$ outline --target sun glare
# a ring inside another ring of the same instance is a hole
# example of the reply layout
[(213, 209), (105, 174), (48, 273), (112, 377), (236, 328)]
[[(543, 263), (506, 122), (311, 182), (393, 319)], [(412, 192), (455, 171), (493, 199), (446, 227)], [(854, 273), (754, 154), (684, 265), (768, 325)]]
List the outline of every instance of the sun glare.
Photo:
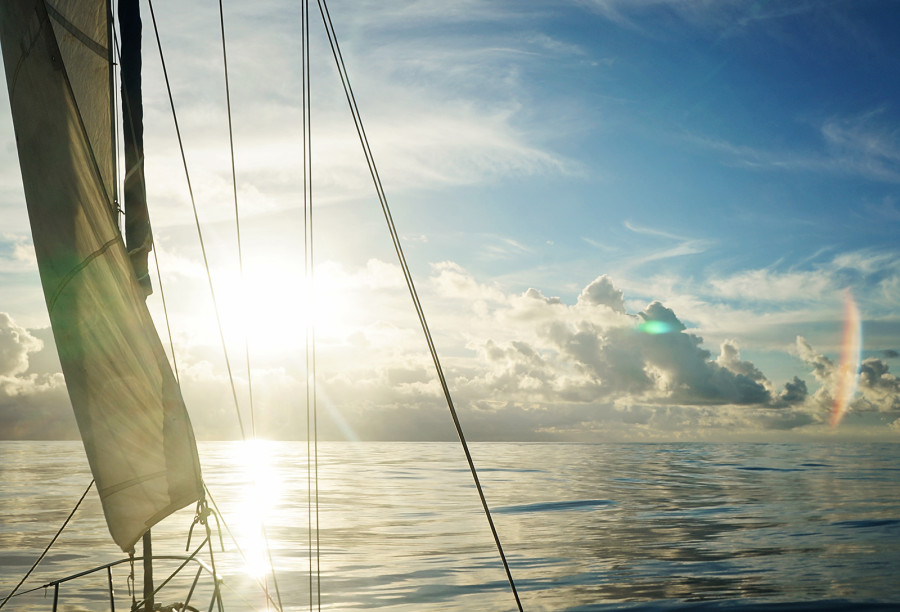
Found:
[(264, 526), (271, 520), (283, 494), (283, 486), (275, 466), (273, 444), (268, 440), (252, 439), (238, 444), (235, 459), (243, 474), (244, 490), (240, 498), (235, 527), (236, 536), (244, 554), (245, 573), (255, 578), (262, 578), (270, 572)]
[[(284, 268), (261, 265), (245, 271), (242, 279), (237, 273), (216, 278), (217, 299), (225, 333), (231, 343), (247, 339), (252, 350), (267, 352), (289, 349), (303, 343), (306, 336), (308, 326), (314, 323), (317, 331), (333, 332), (337, 326), (336, 311), (322, 297), (324, 292), (313, 288), (312, 284), (300, 274), (291, 275)], [(317, 279), (317, 286), (322, 283)]]

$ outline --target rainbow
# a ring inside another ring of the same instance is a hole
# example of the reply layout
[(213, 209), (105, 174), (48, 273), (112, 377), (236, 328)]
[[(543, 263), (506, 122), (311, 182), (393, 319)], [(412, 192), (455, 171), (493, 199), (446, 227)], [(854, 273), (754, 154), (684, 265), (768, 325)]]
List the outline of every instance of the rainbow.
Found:
[(836, 426), (847, 412), (857, 388), (861, 353), (862, 326), (859, 310), (849, 288), (844, 294), (844, 322), (842, 344), (835, 391), (834, 402), (830, 422), (832, 427)]

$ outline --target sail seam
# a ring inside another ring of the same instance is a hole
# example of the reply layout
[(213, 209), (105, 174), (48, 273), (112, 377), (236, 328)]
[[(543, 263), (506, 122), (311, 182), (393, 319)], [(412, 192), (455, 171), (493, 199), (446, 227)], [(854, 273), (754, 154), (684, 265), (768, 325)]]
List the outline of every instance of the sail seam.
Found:
[(27, 46), (23, 49), (13, 73), (12, 77), (8, 79), (8, 85), (10, 92), (10, 104), (12, 105), (19, 73), (25, 63), (29, 58), (33, 50), (43, 35), (44, 28), (47, 22), (39, 18), (38, 28), (33, 37), (28, 42)]
[(76, 26), (52, 6), (46, 3), (47, 14), (51, 17), (61, 26), (71, 34), (86, 47), (107, 62), (109, 58), (108, 49), (101, 44), (94, 40), (86, 33)]
[(132, 486), (154, 479), (167, 476), (166, 470), (161, 470), (156, 472), (127, 480), (111, 486), (100, 489), (98, 485), (98, 492), (101, 498), (102, 499)]
[(114, 244), (120, 239), (117, 236), (107, 242), (87, 257), (78, 265), (67, 273), (61, 280), (56, 290), (53, 295), (48, 301), (48, 313), (52, 316), (55, 304), (61, 293), (74, 277), (95, 259), (103, 254)]

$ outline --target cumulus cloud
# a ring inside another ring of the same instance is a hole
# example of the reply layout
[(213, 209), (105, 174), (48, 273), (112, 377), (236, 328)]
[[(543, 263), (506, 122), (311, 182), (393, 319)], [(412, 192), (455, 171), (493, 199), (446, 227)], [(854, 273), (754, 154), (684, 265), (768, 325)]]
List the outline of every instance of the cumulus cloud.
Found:
[(33, 361), (40, 363), (47, 360), (43, 355), (45, 343), (36, 330), (28, 330), (17, 324), (9, 314), (0, 312), (0, 438), (7, 439), (29, 438), (36, 439), (70, 438), (75, 436), (75, 422), (69, 406), (62, 376), (57, 367), (48, 371), (34, 367)]
[(602, 275), (586, 286), (579, 296), (578, 301), (585, 304), (592, 305), (604, 305), (616, 312), (625, 313), (624, 295), (623, 292), (615, 288), (608, 276)]
[[(889, 372), (889, 366), (879, 358), (871, 357), (862, 360), (859, 366), (857, 393), (850, 405), (850, 411), (900, 412), (900, 379)], [(801, 359), (812, 367), (812, 374), (822, 384), (811, 398), (822, 411), (830, 410), (834, 402), (835, 393), (838, 383), (838, 365), (824, 354), (816, 352), (807, 340), (797, 336), (797, 351)]]
[[(657, 300), (629, 313), (625, 295), (606, 274), (586, 284), (573, 301), (547, 295), (535, 287), (513, 294), (497, 283), (484, 284), (457, 263), (445, 262), (433, 265), (430, 277), (422, 281), (419, 293), (443, 306), (431, 322), (451, 392), (465, 427), (474, 428), (473, 439), (685, 439), (742, 432), (789, 431), (823, 423), (831, 409), (837, 364), (799, 337), (795, 353), (808, 365), (813, 382), (796, 374), (779, 389), (756, 363), (742, 355), (738, 339), (721, 340), (715, 350), (669, 306)], [(324, 438), (397, 439), (449, 439), (454, 436), (440, 389), (418, 330), (401, 326), (398, 303), (382, 309), (383, 295), (398, 293), (396, 268), (371, 260), (356, 270), (334, 269), (329, 277), (364, 307), (367, 317), (341, 316), (342, 330), (317, 348), (320, 435)], [(14, 424), (20, 435), (32, 435), (31, 417), (72, 421), (60, 375), (49, 367), (42, 344), (50, 333), (24, 329), (6, 316), (0, 318), (0, 414), (7, 429)], [(179, 350), (183, 391), (200, 438), (230, 438), (238, 434), (235, 412), (219, 349), (199, 345)], [(306, 397), (302, 358), (290, 356), (280, 365), (253, 363), (257, 431), (261, 435), (292, 439), (307, 435), (302, 398)], [(900, 382), (881, 358), (863, 360), (854, 411), (900, 412)], [(249, 386), (239, 368), (236, 386), (245, 427), (250, 422), (245, 400)]]
[[(742, 357), (738, 340), (722, 340), (716, 354), (704, 346), (703, 338), (691, 330), (670, 307), (654, 300), (637, 312), (627, 313), (625, 295), (606, 274), (588, 282), (572, 304), (534, 288), (510, 295), (497, 285), (483, 285), (461, 266), (447, 262), (434, 266), (426, 288), (440, 296), (451, 315), (444, 315), (444, 328), (457, 326), (457, 338), (465, 338), (465, 350), (452, 346), (445, 366), (451, 390), (464, 420), (478, 423), (477, 436), (528, 439), (580, 439), (616, 435), (628, 438), (697, 436), (709, 431), (786, 431), (822, 423), (830, 408), (830, 384), (835, 365), (801, 339), (797, 351), (813, 371), (814, 389), (800, 376), (793, 376), (780, 391), (755, 363)], [(418, 422), (420, 435), (444, 439), (441, 392), (424, 360), (410, 359), (404, 366), (388, 368), (370, 360), (365, 367), (323, 380), (332, 410), (346, 422), (355, 423), (365, 437), (412, 436)], [(895, 379), (880, 360), (866, 360), (860, 396), (883, 407), (900, 396)], [(388, 414), (403, 415), (403, 428), (390, 428)]]
[(460, 377), (461, 387), (467, 398), (492, 397), (521, 402), (574, 403), (603, 405), (647, 403), (655, 405), (759, 405), (769, 407), (785, 404), (774, 399), (770, 389), (772, 385), (753, 363), (741, 360), (737, 342), (725, 342), (717, 359), (702, 346), (703, 339), (689, 331), (673, 310), (655, 301), (636, 314), (626, 314), (624, 295), (605, 274), (588, 284), (572, 306), (557, 298), (549, 298), (535, 288), (501, 299), (498, 295), (490, 318), (507, 323), (514, 322), (519, 330), (517, 337), (501, 340), (498, 331), (509, 326), (494, 326), (494, 330), (485, 329), (488, 339), (471, 343), (484, 366)]
[(33, 336), (25, 329), (17, 325), (7, 313), (0, 313), (0, 380), (7, 381), (25, 372), (28, 368), (28, 355), (41, 349), (43, 343)]
[(808, 389), (805, 381), (796, 376), (794, 376), (792, 380), (785, 383), (784, 390), (780, 393), (779, 398), (783, 401), (789, 404), (796, 404), (805, 401), (808, 395)]
[(10, 271), (17, 272), (28, 269), (32, 269), (36, 268), (36, 261), (33, 247), (32, 247), (28, 236), (22, 235), (4, 233), (0, 235), (0, 272)]

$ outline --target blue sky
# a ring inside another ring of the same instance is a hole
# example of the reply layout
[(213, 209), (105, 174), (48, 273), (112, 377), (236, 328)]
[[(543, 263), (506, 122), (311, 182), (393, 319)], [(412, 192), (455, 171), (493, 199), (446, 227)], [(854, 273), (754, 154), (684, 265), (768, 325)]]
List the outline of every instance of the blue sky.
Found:
[[(462, 413), (474, 437), (578, 440), (853, 438), (895, 440), (900, 429), (900, 315), (900, 94), (900, 8), (889, 2), (700, 2), (688, 0), (606, 1), (587, 2), (333, 2), (330, 7), (384, 184)], [(313, 39), (315, 144), (321, 389), (332, 433), (356, 437), (442, 438), (451, 435), (375, 201), (319, 28)], [(249, 324), (260, 418), (296, 435), (294, 399), (301, 389), (299, 238), (298, 8), (282, 2), (225, 6), (246, 259), (258, 303)], [(144, 59), (148, 133), (148, 180), (160, 265), (172, 284), (174, 327), (184, 389), (200, 436), (233, 436), (216, 415), (231, 414), (189, 209), (154, 48)], [(249, 294), (237, 281), (216, 9), (159, 2), (157, 13), (218, 290), (226, 298)], [(5, 360), (0, 372), (2, 417), (24, 433), (37, 413), (63, 430), (71, 424), (49, 353), (46, 316), (30, 246), (6, 100), (0, 124), (0, 304)], [(836, 431), (827, 427), (842, 333), (844, 290), (854, 295), (863, 317), (863, 378), (848, 417)], [(670, 333), (652, 337), (635, 330), (645, 319), (671, 322)], [(227, 311), (233, 360), (240, 360), (239, 325)]]

